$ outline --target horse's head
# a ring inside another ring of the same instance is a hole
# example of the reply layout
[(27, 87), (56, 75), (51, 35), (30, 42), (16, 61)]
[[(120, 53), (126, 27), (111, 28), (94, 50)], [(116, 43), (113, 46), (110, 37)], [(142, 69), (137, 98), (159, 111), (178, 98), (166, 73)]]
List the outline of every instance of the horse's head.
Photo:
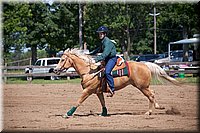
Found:
[(79, 75), (83, 75), (90, 72), (92, 70), (96, 69), (98, 66), (93, 63), (92, 63), (94, 59), (92, 58), (88, 55), (84, 54), (84, 52), (80, 50), (76, 49), (71, 49), (73, 50), (68, 51), (70, 50), (65, 50), (65, 51), (55, 69), (54, 68), (54, 73), (58, 74), (65, 69), (67, 69), (71, 67), (74, 67)]
[(62, 55), (60, 60), (56, 67), (56, 69), (55, 67), (53, 71), (55, 72), (53, 73), (60, 74), (60, 72), (61, 72), (66, 69), (66, 70), (71, 67), (72, 67), (73, 62), (71, 58), (70, 59), (70, 55), (69, 50), (66, 50), (63, 55)]

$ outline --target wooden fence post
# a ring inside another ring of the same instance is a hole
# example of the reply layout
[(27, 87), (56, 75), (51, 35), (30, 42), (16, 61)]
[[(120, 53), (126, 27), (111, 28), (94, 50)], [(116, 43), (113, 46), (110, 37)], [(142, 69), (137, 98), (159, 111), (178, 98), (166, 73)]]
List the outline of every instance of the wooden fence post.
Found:
[[(30, 68), (29, 66), (29, 72), (28, 71), (29, 75), (32, 71), (30, 70), (31, 68), (32, 62), (32, 58), (29, 59), (29, 64)], [(27, 81), (28, 79), (29, 83), (32, 83), (33, 77), (31, 76), (27, 76)]]
[(5, 73), (7, 73), (7, 63), (5, 63), (4, 74), (3, 73), (4, 77), (4, 82), (7, 83), (7, 76), (6, 78)]
[(32, 64), (32, 59), (30, 57), (29, 62), (30, 67)]
[[(28, 79), (29, 83), (32, 83), (33, 77), (31, 76), (27, 76), (27, 81)], [(30, 67), (29, 70), (28, 75), (31, 73)]]

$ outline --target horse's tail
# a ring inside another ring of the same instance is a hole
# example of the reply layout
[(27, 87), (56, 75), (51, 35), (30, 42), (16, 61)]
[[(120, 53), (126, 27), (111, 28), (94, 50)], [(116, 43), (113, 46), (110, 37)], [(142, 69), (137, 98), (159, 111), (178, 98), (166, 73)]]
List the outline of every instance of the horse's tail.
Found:
[(158, 65), (154, 63), (149, 62), (145, 62), (146, 66), (147, 65), (155, 79), (160, 80), (158, 81), (162, 82), (160, 78), (161, 76), (161, 78), (166, 80), (176, 85), (180, 86), (181, 85), (180, 82), (175, 79), (171, 77)]

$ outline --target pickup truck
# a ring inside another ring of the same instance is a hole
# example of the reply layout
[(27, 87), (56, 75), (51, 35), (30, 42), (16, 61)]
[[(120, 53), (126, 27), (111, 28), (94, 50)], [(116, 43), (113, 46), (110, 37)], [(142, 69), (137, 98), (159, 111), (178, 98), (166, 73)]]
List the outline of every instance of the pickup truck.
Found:
[[(33, 66), (48, 66), (48, 68), (44, 67), (45, 68), (41, 67), (34, 67), (32, 68), (28, 67), (25, 69), (25, 73), (39, 74), (48, 73), (52, 73), (54, 68), (55, 68), (58, 63), (60, 59), (60, 57), (54, 57), (50, 58), (41, 58), (37, 60)], [(60, 78), (56, 76), (49, 76), (47, 77), (43, 77), (46, 79), (55, 80)], [(71, 72), (76, 72), (74, 68), (70, 68), (66, 71), (70, 73)], [(27, 80), (32, 80), (32, 77), (27, 77)]]

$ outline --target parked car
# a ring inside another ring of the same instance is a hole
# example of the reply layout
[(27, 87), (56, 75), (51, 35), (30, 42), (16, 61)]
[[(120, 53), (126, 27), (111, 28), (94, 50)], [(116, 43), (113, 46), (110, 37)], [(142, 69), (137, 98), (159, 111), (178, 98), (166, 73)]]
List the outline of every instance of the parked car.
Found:
[(157, 60), (162, 59), (166, 57), (167, 57), (169, 56), (165, 53), (161, 54), (157, 54), (158, 56), (159, 57), (148, 60), (148, 62), (155, 62)]
[(138, 62), (142, 62), (151, 61), (153, 59), (155, 59), (161, 57), (157, 54), (147, 54), (143, 55), (140, 55), (134, 60)]
[[(54, 68), (55, 68), (58, 63), (60, 59), (60, 57), (53, 57), (51, 58), (41, 58), (36, 61), (34, 65), (35, 66), (51, 66), (48, 68), (31, 68), (27, 67), (25, 70), (25, 73), (41, 74), (44, 73), (52, 73)], [(59, 77), (55, 76), (50, 76), (46, 77), (43, 78), (47, 79), (51, 79), (52, 80), (59, 79)], [(74, 68), (70, 68), (66, 71), (69, 72), (76, 72)], [(32, 79), (29, 79), (33, 77), (27, 77), (27, 80), (31, 80)]]
[[(178, 50), (174, 51), (171, 51), (170, 54), (170, 62), (183, 62), (183, 50)], [(169, 62), (168, 55), (166, 58), (158, 59), (157, 59), (153, 62), (158, 63)], [(188, 55), (188, 61), (193, 61), (193, 51), (191, 50), (189, 50)]]
[(130, 57), (130, 60), (136, 61), (137, 59), (138, 57), (139, 59), (139, 55), (134, 55)]
[[(173, 51), (170, 56), (171, 56), (171, 61), (174, 62), (183, 62), (183, 53), (184, 55), (183, 50), (175, 50), (177, 51)], [(190, 50), (188, 52), (188, 61), (193, 61), (193, 52), (194, 51)]]

